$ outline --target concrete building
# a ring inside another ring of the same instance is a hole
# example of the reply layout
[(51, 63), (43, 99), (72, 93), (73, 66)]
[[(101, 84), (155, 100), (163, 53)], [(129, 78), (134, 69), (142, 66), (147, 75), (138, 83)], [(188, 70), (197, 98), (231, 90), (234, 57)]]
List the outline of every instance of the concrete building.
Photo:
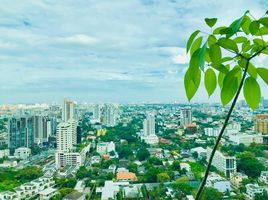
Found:
[(267, 135), (268, 133), (268, 114), (259, 114), (255, 116), (254, 119), (254, 126), (255, 132), (265, 134), (263, 135)]
[(192, 124), (192, 112), (190, 107), (184, 107), (186, 108), (181, 108), (180, 111), (180, 124), (181, 126), (185, 126), (191, 124)]
[(263, 142), (263, 136), (260, 134), (243, 134), (239, 133), (241, 134), (235, 134), (229, 135), (229, 140), (233, 142), (233, 143), (237, 145), (242, 144), (247, 145), (245, 146), (249, 146), (252, 143), (262, 144)]
[(6, 157), (10, 156), (10, 150), (8, 149), (2, 149), (4, 150), (0, 150), (0, 159), (4, 157)]
[(64, 99), (63, 107), (62, 112), (62, 121), (65, 122), (69, 121), (70, 119), (74, 119), (75, 117), (74, 111), (75, 107), (75, 105), (74, 101), (68, 99)]
[[(229, 178), (232, 173), (236, 173), (237, 169), (236, 161), (236, 157), (232, 156), (229, 156), (217, 150), (215, 153), (212, 163), (212, 165), (218, 169), (220, 171), (224, 172), (225, 176)], [(212, 149), (208, 147), (207, 150), (207, 162), (210, 157), (212, 150)]]
[(33, 121), (34, 129), (34, 140), (36, 144), (41, 144), (45, 142), (48, 142), (49, 137), (52, 135), (52, 121), (49, 117), (39, 115), (41, 116), (35, 116), (33, 117), (34, 123)]
[(259, 178), (259, 181), (263, 182), (268, 185), (268, 171), (261, 171), (261, 174)]
[(220, 129), (219, 128), (215, 128), (207, 127), (209, 128), (204, 128), (205, 135), (209, 136), (210, 137), (217, 137), (219, 135)]
[(69, 166), (81, 166), (83, 162), (82, 163), (82, 158), (80, 154), (81, 153), (75, 152), (57, 152), (55, 155), (55, 162), (57, 167), (64, 167), (68, 165)]
[(250, 199), (254, 199), (257, 194), (263, 194), (264, 192), (268, 192), (268, 186), (260, 186), (257, 184), (247, 184), (246, 187), (246, 193), (249, 198)]
[(237, 172), (238, 173), (234, 173), (230, 175), (230, 179), (231, 183), (235, 188), (239, 188), (241, 186), (243, 179), (247, 179), (248, 177), (247, 175)]
[(48, 188), (47, 188), (44, 190), (39, 192), (39, 200), (49, 200), (57, 194), (57, 189), (50, 187)]
[(116, 105), (110, 104), (106, 104), (105, 106), (104, 104), (103, 111), (103, 120), (102, 120), (104, 125), (108, 127), (113, 127), (117, 124), (118, 114), (118, 107)]
[(141, 137), (142, 141), (143, 139), (145, 143), (152, 145), (158, 144), (159, 143), (159, 139), (155, 133), (155, 115), (152, 113), (147, 113), (146, 118), (143, 123), (143, 133)]
[(70, 120), (67, 122), (63, 122), (58, 125), (57, 130), (57, 150), (60, 151), (68, 151), (72, 149), (74, 145), (78, 144), (77, 143), (77, 122), (74, 120)]
[(31, 149), (26, 147), (22, 147), (15, 149), (14, 155), (15, 157), (20, 159), (24, 159), (28, 158), (31, 154)]

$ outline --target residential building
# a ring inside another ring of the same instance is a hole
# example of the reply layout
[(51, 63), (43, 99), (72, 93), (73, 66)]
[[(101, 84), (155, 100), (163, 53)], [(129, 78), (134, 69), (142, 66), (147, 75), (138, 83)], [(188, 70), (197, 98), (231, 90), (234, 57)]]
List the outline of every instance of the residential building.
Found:
[(74, 112), (75, 106), (75, 105), (74, 101), (68, 99), (64, 99), (64, 101), (62, 111), (62, 121), (65, 122), (69, 121), (71, 119), (75, 119), (74, 115), (75, 116)]
[(237, 145), (242, 144), (246, 145), (247, 146), (248, 146), (252, 143), (261, 144), (263, 143), (263, 136), (260, 134), (245, 134), (239, 133), (241, 134), (233, 134), (229, 135), (229, 140), (233, 142), (233, 143)]
[(268, 171), (261, 171), (260, 178), (259, 176), (259, 181), (263, 182), (268, 185)]
[(105, 106), (104, 104), (103, 113), (103, 124), (108, 127), (113, 127), (117, 124), (118, 112), (118, 107), (116, 105), (110, 104), (106, 104)]
[(83, 162), (82, 163), (82, 158), (80, 154), (81, 153), (75, 152), (57, 152), (55, 155), (55, 161), (56, 165), (58, 168), (68, 166), (81, 166)]
[(152, 145), (158, 144), (159, 143), (159, 139), (155, 133), (155, 115), (152, 113), (147, 113), (146, 118), (143, 123), (143, 134), (141, 135), (141, 139), (144, 140), (145, 143)]
[(118, 172), (116, 175), (116, 180), (119, 181), (137, 181), (137, 177), (135, 173), (129, 172)]
[(4, 157), (6, 157), (10, 156), (10, 150), (8, 149), (4, 149), (0, 150), (0, 159)]
[(57, 189), (50, 187), (48, 188), (47, 188), (44, 190), (39, 192), (39, 200), (49, 200), (57, 194)]
[(247, 196), (251, 199), (254, 199), (257, 194), (263, 194), (264, 192), (268, 192), (268, 186), (260, 186), (257, 184), (247, 184), (246, 187), (246, 192)]
[(16, 149), (15, 148), (14, 156), (20, 159), (24, 159), (28, 158), (31, 154), (31, 149), (26, 147), (20, 147)]
[(210, 137), (217, 137), (219, 135), (220, 129), (219, 128), (215, 128), (207, 127), (208, 128), (204, 128), (205, 135), (209, 136)]
[(34, 123), (33, 121), (34, 127), (34, 139), (35, 143), (40, 144), (45, 143), (43, 142), (48, 142), (49, 137), (52, 135), (52, 119), (46, 116), (38, 115), (40, 116), (35, 116), (33, 117)]
[(66, 195), (63, 199), (64, 200), (85, 200), (86, 198), (86, 194), (76, 191), (74, 191)]
[[(217, 150), (216, 150), (212, 163), (212, 165), (218, 169), (220, 171), (224, 172), (225, 176), (229, 178), (231, 174), (236, 172), (237, 171), (236, 158), (237, 157), (232, 156), (228, 156), (228, 155), (221, 152)], [(209, 159), (212, 151), (212, 149), (208, 147), (207, 150), (207, 160)]]
[(180, 111), (180, 124), (181, 126), (185, 126), (191, 124), (192, 124), (192, 112), (190, 107), (184, 107), (186, 108), (181, 108)]

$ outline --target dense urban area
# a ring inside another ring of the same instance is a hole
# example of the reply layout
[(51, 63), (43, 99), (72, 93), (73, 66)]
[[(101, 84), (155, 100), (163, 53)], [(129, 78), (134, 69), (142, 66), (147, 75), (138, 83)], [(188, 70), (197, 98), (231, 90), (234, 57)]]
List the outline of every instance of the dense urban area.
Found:
[[(65, 98), (63, 104), (0, 105), (0, 199), (25, 199), (56, 200), (61, 199), (70, 200), (99, 199), (104, 200), (119, 199), (178, 199), (193, 200), (204, 173), (212, 148), (221, 128), (229, 107), (223, 107), (219, 104), (110, 104), (100, 104), (79, 103)], [(259, 108), (253, 113), (242, 100), (236, 107), (213, 160), (212, 167), (202, 196), (202, 200), (242, 199), (268, 200), (268, 100), (263, 98)]]

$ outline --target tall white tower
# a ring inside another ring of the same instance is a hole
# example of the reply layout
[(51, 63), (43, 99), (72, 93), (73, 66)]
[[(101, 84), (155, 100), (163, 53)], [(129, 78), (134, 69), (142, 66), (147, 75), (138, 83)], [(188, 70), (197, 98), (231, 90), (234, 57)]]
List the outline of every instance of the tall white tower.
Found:
[(180, 125), (183, 126), (187, 125), (192, 124), (192, 112), (190, 107), (185, 107), (187, 108), (181, 108), (180, 111)]
[(74, 101), (68, 99), (64, 99), (64, 102), (62, 112), (62, 120), (63, 122), (67, 122), (70, 119), (74, 119), (74, 109), (75, 105)]
[(155, 134), (155, 118), (154, 114), (150, 113), (147, 113), (146, 119), (144, 120), (143, 125), (144, 136), (156, 135)]
[(68, 122), (64, 122), (60, 123), (57, 127), (57, 148), (58, 152), (66, 152), (72, 149), (75, 144), (77, 144), (77, 122), (74, 120), (69, 120)]
[(116, 125), (117, 124), (118, 110), (116, 106), (115, 105), (107, 104), (104, 106), (103, 115), (103, 121), (104, 125), (106, 125), (108, 127), (112, 127)]

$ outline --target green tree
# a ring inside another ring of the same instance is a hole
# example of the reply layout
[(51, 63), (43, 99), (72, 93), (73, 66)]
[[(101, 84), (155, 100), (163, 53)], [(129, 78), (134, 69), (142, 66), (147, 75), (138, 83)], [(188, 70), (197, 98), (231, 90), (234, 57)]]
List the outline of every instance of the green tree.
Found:
[(268, 198), (268, 193), (266, 192), (262, 193), (264, 194), (258, 194), (255, 196), (255, 200), (267, 200)]
[(137, 155), (136, 155), (139, 161), (143, 161), (149, 158), (150, 156), (150, 155), (149, 151), (145, 148), (142, 148), (137, 151)]
[(164, 172), (157, 174), (157, 181), (162, 183), (165, 182), (169, 182), (170, 181), (170, 177), (168, 173)]
[(78, 179), (82, 179), (88, 177), (89, 177), (89, 173), (85, 166), (81, 166), (78, 170), (76, 174), (76, 178)]
[(245, 152), (240, 155), (238, 160), (237, 165), (238, 170), (243, 172), (247, 175), (252, 178), (256, 178), (260, 175), (261, 171), (265, 170), (265, 167), (258, 161), (253, 153), (247, 152)]
[(131, 147), (127, 145), (123, 145), (122, 147), (118, 148), (119, 159), (120, 158), (128, 158), (128, 157), (133, 155), (133, 153)]
[(223, 107), (231, 102), (230, 108), (226, 117), (222, 128), (216, 141), (210, 157), (208, 163), (206, 171), (196, 196), (196, 200), (199, 200), (207, 179), (213, 158), (232, 113), (242, 89), (243, 89), (244, 98), (251, 109), (254, 110), (258, 107), (261, 99), (261, 90), (257, 78), (260, 77), (268, 85), (268, 69), (264, 68), (258, 68), (254, 66), (254, 58), (263, 54), (268, 54), (268, 43), (263, 39), (263, 35), (268, 35), (268, 20), (267, 13), (259, 19), (255, 19), (247, 10), (243, 15), (228, 26), (215, 27), (218, 18), (206, 18), (205, 21), (209, 28), (210, 33), (205, 33), (199, 30), (194, 31), (187, 42), (186, 51), (190, 53), (190, 62), (184, 78), (184, 84), (187, 98), (190, 101), (196, 93), (200, 85), (201, 81), (202, 73), (204, 73), (204, 84), (209, 97), (212, 95), (216, 89), (218, 84), (220, 91), (220, 96)]
[(205, 188), (204, 192), (201, 198), (201, 200), (222, 200), (223, 196), (223, 193), (222, 193), (217, 190), (213, 188), (207, 187), (209, 188)]

